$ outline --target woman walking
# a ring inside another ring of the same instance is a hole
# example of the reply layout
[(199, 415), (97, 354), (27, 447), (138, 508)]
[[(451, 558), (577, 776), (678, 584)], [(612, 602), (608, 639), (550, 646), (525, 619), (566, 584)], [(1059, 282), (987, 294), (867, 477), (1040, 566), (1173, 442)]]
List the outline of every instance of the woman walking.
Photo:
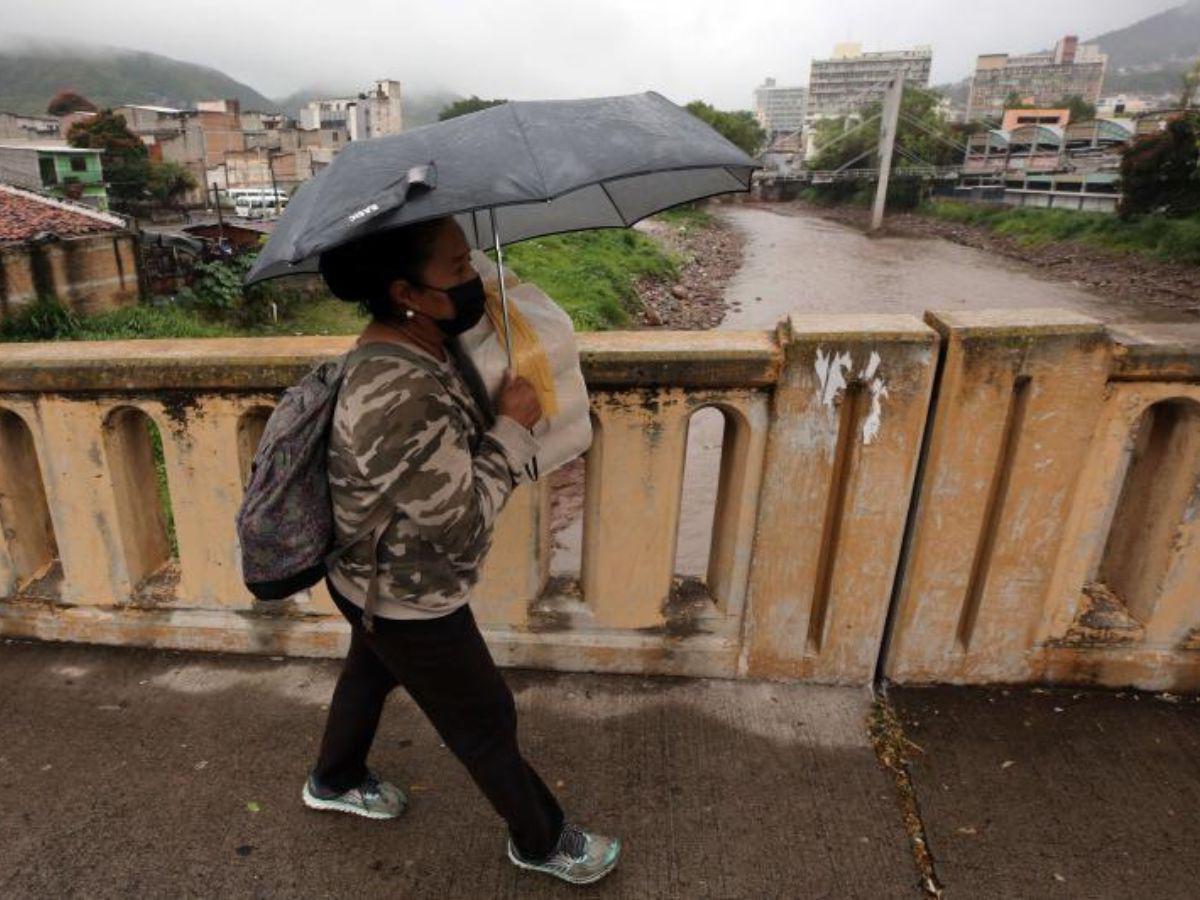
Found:
[[(566, 819), (557, 799), (518, 750), (514, 699), (480, 635), (467, 600), (491, 543), (493, 523), (538, 447), (530, 430), (542, 416), (534, 388), (522, 378), (505, 378), (493, 414), (470, 366), (462, 363), (454, 338), (477, 323), (484, 313), (484, 285), (470, 263), (470, 248), (454, 218), (445, 217), (381, 233), (321, 254), (320, 270), (333, 294), (363, 304), (373, 317), (357, 341), (382, 351), (359, 353), (346, 371), (335, 410), (329, 441), (328, 471), (338, 541), (351, 540), (384, 503), (395, 509), (373, 549), (370, 537), (344, 552), (325, 579), (335, 603), (352, 627), (351, 645), (330, 704), (319, 756), (301, 792), (306, 805), (387, 820), (401, 814), (407, 801), (402, 791), (367, 767), (366, 760), (388, 693), (399, 684), (405, 688), (508, 826), (508, 855), (512, 863), (575, 883), (594, 882), (613, 869), (620, 853), (620, 840), (588, 832)], [(379, 573), (373, 617), (364, 622), (364, 607), (372, 571)]]

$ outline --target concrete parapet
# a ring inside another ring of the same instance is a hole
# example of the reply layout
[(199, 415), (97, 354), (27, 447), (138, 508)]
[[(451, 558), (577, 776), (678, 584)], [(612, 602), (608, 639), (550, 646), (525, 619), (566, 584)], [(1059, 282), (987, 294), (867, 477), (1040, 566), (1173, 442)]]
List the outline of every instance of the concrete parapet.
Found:
[[(773, 332), (653, 332), (580, 335), (579, 342), (597, 436), (584, 467), (582, 563), (578, 577), (550, 577), (550, 490), (545, 480), (518, 488), (501, 517), (473, 606), (497, 659), (506, 664), (563, 669), (866, 683), (879, 671), (899, 682), (1066, 681), (1167, 689), (1200, 689), (1200, 330), (1170, 326), (1105, 326), (1072, 312), (1038, 309), (928, 313), (925, 322), (908, 316), (790, 316)], [(349, 337), (7, 345), (0, 357), (0, 635), (295, 655), (337, 655), (345, 650), (345, 626), (322, 588), (270, 606), (255, 602), (242, 586), (234, 521), (249, 463), (276, 397), (317, 362), (347, 349)], [(714, 408), (724, 419), (707, 571), (698, 579), (678, 576), (675, 561), (691, 417)]]

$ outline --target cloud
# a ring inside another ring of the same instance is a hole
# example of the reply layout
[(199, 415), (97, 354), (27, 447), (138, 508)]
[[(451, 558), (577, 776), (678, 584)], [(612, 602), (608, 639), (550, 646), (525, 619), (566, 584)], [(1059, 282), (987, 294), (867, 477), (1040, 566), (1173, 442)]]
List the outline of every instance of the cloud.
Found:
[(377, 78), (399, 78), (410, 90), (451, 89), (463, 94), (524, 99), (608, 95), (655, 89), (681, 104), (700, 97), (722, 108), (749, 108), (754, 86), (770, 75), (782, 84), (807, 83), (810, 59), (828, 55), (837, 41), (857, 40), (869, 51), (932, 44), (935, 83), (966, 77), (980, 52), (1025, 52), (1048, 47), (1065, 32), (1091, 37), (1178, 4), (1177, 0), (1013, 0), (1001, 5), (977, 6), (963, 0), (916, 0), (900, 5), (882, 0), (853, 0), (832, 6), (823, 0), (760, 0), (752, 5), (713, 0), (589, 0), (440, 0), (435, 5), (393, 0), (259, 0), (227, 9), (144, 0), (117, 0), (103, 5), (83, 0), (3, 0), (10, 29), (45, 40), (95, 42), (154, 52), (214, 67), (274, 98), (308, 85), (363, 89)]

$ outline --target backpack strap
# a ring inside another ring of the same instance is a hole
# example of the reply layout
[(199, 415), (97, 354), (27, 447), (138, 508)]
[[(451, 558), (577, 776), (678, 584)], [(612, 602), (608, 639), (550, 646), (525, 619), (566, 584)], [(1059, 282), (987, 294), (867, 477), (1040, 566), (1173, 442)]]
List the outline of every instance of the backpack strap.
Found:
[[(330, 568), (351, 548), (371, 536), (369, 559), (370, 572), (364, 603), (362, 622), (364, 629), (369, 632), (374, 632), (374, 610), (378, 596), (378, 546), (396, 510), (395, 504), (385, 495), (362, 523), (358, 532), (346, 543), (337, 547), (325, 557), (326, 569)], [(353, 363), (360, 359), (379, 354), (401, 356), (421, 368), (434, 377), (445, 390), (449, 389), (434, 362), (424, 355), (403, 345), (392, 342), (370, 342), (356, 346), (345, 354), (341, 372), (343, 378)]]

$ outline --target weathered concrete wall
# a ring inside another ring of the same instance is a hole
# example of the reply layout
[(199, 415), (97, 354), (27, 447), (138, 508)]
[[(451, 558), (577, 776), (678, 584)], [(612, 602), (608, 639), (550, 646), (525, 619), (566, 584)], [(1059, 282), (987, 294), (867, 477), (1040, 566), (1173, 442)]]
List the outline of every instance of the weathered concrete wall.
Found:
[[(866, 683), (878, 667), (898, 682), (1072, 681), (1180, 689), (1200, 685), (1200, 329), (1111, 328), (1065, 311), (1012, 310), (908, 316), (791, 316), (774, 332), (653, 332), (582, 335), (579, 342), (597, 430), (585, 475), (582, 566), (576, 576), (550, 578), (549, 492), (545, 482), (520, 487), (504, 511), (473, 607), (502, 663), (554, 668)], [(314, 364), (347, 348), (347, 337), (7, 345), (0, 363), (0, 633), (57, 639), (307, 655), (344, 652), (347, 629), (322, 589), (300, 594), (282, 606), (257, 604), (242, 586), (234, 521), (249, 460), (276, 397)], [(706, 577), (685, 580), (674, 573), (688, 422), (706, 407), (720, 410), (726, 423)], [(158, 433), (172, 517), (165, 515), (152, 451)]]
[(907, 559), (886, 666), (887, 675), (901, 682), (1056, 681), (1184, 689), (1200, 688), (1200, 657), (1192, 637), (1200, 621), (1200, 551), (1196, 521), (1200, 512), (1200, 386), (1196, 385), (1200, 340), (1179, 340), (1187, 325), (1150, 335), (1116, 329), (1110, 336), (1098, 322), (1073, 314), (1028, 310), (1017, 315), (989, 313), (930, 314), (930, 321), (943, 333), (945, 353)]
[(42, 295), (55, 295), (64, 306), (83, 314), (91, 314), (134, 304), (139, 300), (138, 254), (135, 235), (126, 232), (83, 237), (67, 238), (38, 245), (18, 244), (0, 248), (0, 318), (13, 313)]
[(792, 316), (779, 330), (786, 361), (773, 397), (764, 483), (772, 487), (763, 494), (757, 528), (742, 670), (754, 676), (866, 683), (872, 676), (882, 635), (935, 368), (936, 332), (909, 315), (855, 316), (853, 332), (846, 317)]

